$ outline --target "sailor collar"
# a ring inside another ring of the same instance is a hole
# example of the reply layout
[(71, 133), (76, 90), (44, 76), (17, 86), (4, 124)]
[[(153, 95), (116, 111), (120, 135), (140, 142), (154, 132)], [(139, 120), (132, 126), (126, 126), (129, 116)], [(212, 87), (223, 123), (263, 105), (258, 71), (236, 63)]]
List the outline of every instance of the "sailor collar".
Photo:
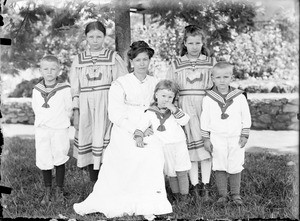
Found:
[(229, 86), (229, 90), (227, 94), (226, 95), (222, 95), (217, 89), (215, 85), (211, 90), (207, 90), (206, 93), (206, 95), (218, 103), (219, 107), (220, 107), (222, 112), (221, 117), (221, 119), (227, 119), (229, 115), (226, 113), (225, 113), (227, 109), (231, 104), (232, 106), (233, 100), (234, 98), (243, 93), (243, 91), (239, 89)]
[[(34, 86), (35, 89), (40, 92), (44, 100), (44, 105), (43, 103), (42, 107), (47, 108), (49, 108), (50, 107), (48, 103), (48, 102), (52, 96), (53, 97), (56, 93), (56, 92), (65, 88), (70, 87), (70, 85), (66, 84), (67, 83), (62, 80), (63, 79), (57, 78), (57, 83), (50, 87), (46, 87), (44, 80), (45, 79), (43, 79)], [(51, 91), (47, 90), (47, 88), (51, 88)]]

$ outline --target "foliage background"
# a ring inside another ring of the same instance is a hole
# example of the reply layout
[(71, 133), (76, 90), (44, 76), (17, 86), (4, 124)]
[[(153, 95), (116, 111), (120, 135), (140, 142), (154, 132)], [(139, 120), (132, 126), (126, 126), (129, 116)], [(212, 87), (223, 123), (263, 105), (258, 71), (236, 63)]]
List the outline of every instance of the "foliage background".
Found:
[[(208, 3), (204, 1), (182, 0), (167, 0), (163, 1), (152, 0), (147, 10), (147, 24), (141, 24), (141, 15), (131, 13), (131, 40), (145, 40), (154, 48), (156, 52), (151, 64), (151, 72), (159, 77), (163, 78), (169, 61), (175, 56), (179, 54), (184, 27), (188, 24), (199, 24), (207, 33), (207, 46), (215, 57), (219, 60), (226, 60), (231, 62), (235, 65), (234, 74), (237, 80), (253, 80), (252, 86), (248, 91), (257, 92), (254, 88), (258, 84), (264, 85), (270, 81), (275, 82), (278, 89), (272, 92), (293, 92), (298, 91), (298, 78), (299, 56), (299, 32), (298, 21), (294, 14), (284, 10), (280, 13), (273, 16), (272, 20), (261, 22), (255, 20), (265, 9), (251, 1), (221, 1), (215, 0)], [(92, 20), (98, 19), (106, 25), (108, 34), (106, 39), (105, 46), (115, 50), (114, 11), (113, 5), (95, 4), (90, 1), (68, 1), (64, 2), (63, 6), (58, 8), (47, 4), (40, 4), (29, 1), (21, 6), (15, 3), (6, 6), (2, 12), (6, 25), (0, 28), (3, 36), (14, 40), (10, 50), (1, 50), (1, 73), (9, 75), (17, 75), (21, 71), (30, 68), (34, 69), (39, 67), (38, 61), (44, 54), (56, 54), (62, 62), (62, 75), (67, 79), (70, 66), (74, 55), (85, 49), (86, 43), (83, 35), (85, 24)], [(31, 96), (31, 88), (37, 79), (33, 79), (18, 84), (16, 89), (9, 95), (14, 97)], [(259, 92), (271, 92), (273, 88), (269, 90), (264, 87)], [(289, 86), (279, 86), (288, 82)], [(134, 4), (136, 0), (131, 0)]]

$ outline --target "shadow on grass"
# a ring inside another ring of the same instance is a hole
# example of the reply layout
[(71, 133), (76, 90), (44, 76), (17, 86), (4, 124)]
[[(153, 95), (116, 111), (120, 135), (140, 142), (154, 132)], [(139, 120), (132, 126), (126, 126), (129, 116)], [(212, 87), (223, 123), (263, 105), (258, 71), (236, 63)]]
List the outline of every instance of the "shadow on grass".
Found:
[[(196, 201), (178, 202), (173, 207), (174, 214), (172, 218), (185, 219), (239, 219), (262, 218), (282, 218), (299, 219), (298, 204), (299, 206), (298, 159), (298, 155), (290, 154), (281, 155), (274, 153), (263, 152), (259, 153), (246, 153), (245, 168), (242, 174), (241, 193), (244, 202), (244, 206), (238, 207), (230, 203), (222, 207), (217, 206), (215, 202), (217, 198), (217, 191), (214, 180), (214, 172), (211, 178), (211, 193), (212, 202), (208, 203), (204, 202), (198, 197)], [(8, 218), (25, 217), (42, 217), (63, 218), (85, 220), (102, 220), (107, 218), (99, 213), (88, 215), (83, 217), (76, 214), (73, 209), (73, 204), (81, 201), (86, 198), (92, 190), (86, 170), (77, 168), (75, 159), (71, 157), (66, 166), (65, 191), (66, 189), (67, 199), (65, 203), (53, 203), (48, 206), (39, 205), (43, 194), (43, 183), (41, 171), (35, 165), (35, 156), (34, 139), (15, 137), (10, 138), (5, 138), (5, 144), (2, 151), (2, 160), (1, 164), (2, 178), (1, 184), (13, 188), (11, 195), (4, 195), (2, 200), (3, 212), (3, 216)], [(141, 220), (140, 216), (125, 216), (114, 220)], [(68, 154), (72, 157), (72, 148)], [(55, 179), (53, 176), (53, 185), (55, 188)]]

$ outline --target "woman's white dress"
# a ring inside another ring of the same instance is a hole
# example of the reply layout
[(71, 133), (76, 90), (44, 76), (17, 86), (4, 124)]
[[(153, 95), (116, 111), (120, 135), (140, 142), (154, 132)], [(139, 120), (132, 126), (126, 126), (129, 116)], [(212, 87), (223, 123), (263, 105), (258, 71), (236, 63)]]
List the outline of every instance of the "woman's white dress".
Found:
[(158, 81), (153, 76), (148, 76), (141, 82), (132, 74), (128, 74), (120, 77), (112, 83), (109, 93), (109, 103), (108, 110), (110, 119), (113, 123), (110, 142), (104, 153), (103, 164), (100, 170), (97, 182), (96, 182), (92, 193), (81, 203), (74, 204), (74, 208), (75, 212), (81, 215), (98, 212), (102, 213), (108, 218), (117, 217), (125, 215), (154, 215), (171, 213), (172, 209), (171, 205), (167, 199), (163, 172), (164, 162), (164, 158), (161, 143), (155, 136), (146, 137), (145, 142), (152, 143), (142, 148), (137, 147), (133, 138), (133, 134), (139, 123), (144, 112), (149, 106), (153, 96), (155, 86)]

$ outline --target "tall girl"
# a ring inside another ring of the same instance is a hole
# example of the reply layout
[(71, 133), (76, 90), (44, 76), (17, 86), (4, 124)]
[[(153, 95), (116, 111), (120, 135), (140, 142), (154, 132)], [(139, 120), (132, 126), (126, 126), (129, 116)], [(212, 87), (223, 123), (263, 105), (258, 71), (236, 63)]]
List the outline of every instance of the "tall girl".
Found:
[[(178, 84), (180, 89), (179, 96), (179, 107), (190, 116), (190, 121), (183, 127), (187, 136), (187, 142), (190, 158), (192, 165), (189, 175), (192, 186), (192, 191), (197, 194), (200, 190), (200, 195), (208, 199), (208, 190), (207, 185), (210, 179), (212, 163), (211, 162), (211, 154), (205, 150), (200, 131), (200, 117), (202, 110), (202, 100), (205, 94), (205, 90), (212, 87), (211, 70), (216, 62), (215, 59), (209, 56), (209, 51), (205, 48), (206, 37), (201, 28), (195, 25), (190, 25), (185, 27), (184, 35), (181, 50), (181, 56), (176, 58), (172, 61), (167, 74), (167, 78), (173, 80)], [(198, 173), (198, 163), (200, 160), (202, 182), (200, 187)]]
[(115, 80), (120, 76), (128, 73), (125, 63), (116, 52), (103, 47), (106, 34), (106, 28), (101, 22), (97, 21), (88, 24), (85, 29), (85, 33), (87, 44), (87, 49), (83, 52), (76, 55), (73, 61), (70, 73), (70, 79), (73, 104), (74, 122), (74, 126), (76, 130), (74, 141), (74, 157), (77, 158), (77, 166), (81, 168), (88, 166), (90, 177), (92, 183), (96, 182), (102, 159), (103, 151), (108, 144), (110, 137), (111, 123), (108, 118), (108, 91), (113, 80)]

